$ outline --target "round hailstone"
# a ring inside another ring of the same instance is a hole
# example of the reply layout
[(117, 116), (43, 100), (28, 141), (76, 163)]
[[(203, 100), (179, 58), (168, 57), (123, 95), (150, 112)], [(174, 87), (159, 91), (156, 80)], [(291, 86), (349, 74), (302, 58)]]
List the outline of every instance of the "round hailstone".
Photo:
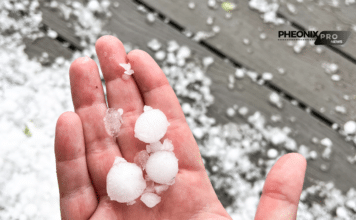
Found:
[(344, 130), (346, 134), (355, 134), (356, 130), (356, 122), (354, 121), (349, 121), (345, 123), (344, 126)]
[(278, 151), (276, 149), (272, 148), (268, 150), (267, 153), (268, 158), (273, 159), (277, 157), (278, 155)]
[(142, 171), (140, 167), (133, 163), (128, 163), (124, 158), (116, 157), (114, 163), (107, 176), (107, 192), (110, 199), (122, 203), (129, 203), (133, 201), (138, 198), (142, 194), (146, 187), (146, 181), (144, 180)]
[(164, 184), (168, 184), (173, 181), (178, 172), (178, 160), (173, 152), (165, 151), (157, 151), (150, 156), (146, 164), (146, 172), (150, 179), (157, 183)]
[(157, 109), (150, 109), (146, 108), (146, 110), (139, 117), (136, 122), (134, 132), (135, 130), (135, 137), (142, 141), (146, 143), (152, 143), (157, 142), (166, 134), (167, 128), (169, 125), (169, 123), (166, 116), (165, 115), (161, 110)]

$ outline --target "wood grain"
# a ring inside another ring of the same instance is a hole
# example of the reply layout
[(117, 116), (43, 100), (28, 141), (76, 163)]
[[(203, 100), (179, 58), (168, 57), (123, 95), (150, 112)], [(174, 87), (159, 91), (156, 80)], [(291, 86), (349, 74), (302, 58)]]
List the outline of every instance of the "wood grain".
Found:
[[(278, 30), (297, 30), (289, 25), (282, 25), (275, 27), (263, 23), (258, 12), (250, 10), (248, 5), (248, 1), (239, 1), (237, 10), (232, 12), (232, 18), (229, 20), (225, 18), (225, 11), (221, 8), (214, 10), (209, 9), (205, 1), (196, 1), (196, 6), (194, 10), (190, 10), (188, 7), (189, 0), (171, 0), (173, 1), (159, 0), (153, 1), (143, 0), (146, 4), (151, 6), (161, 13), (187, 29), (195, 33), (199, 31), (210, 31), (211, 27), (206, 24), (207, 17), (211, 16), (215, 17), (215, 24), (221, 28), (221, 32), (214, 37), (206, 40), (208, 44), (218, 49), (223, 53), (237, 61), (242, 65), (259, 73), (269, 72), (273, 74), (273, 82), (279, 87), (307, 105), (318, 111), (323, 107), (326, 111), (322, 114), (336, 123), (342, 124), (351, 119), (355, 119), (355, 112), (356, 104), (355, 100), (347, 101), (343, 99), (343, 95), (356, 95), (356, 89), (354, 85), (356, 77), (353, 73), (355, 69), (355, 65), (324, 46), (325, 53), (319, 54), (315, 52), (315, 47), (308, 45), (300, 54), (296, 54), (286, 43), (278, 40)], [(325, 61), (338, 64), (341, 81), (337, 82), (331, 80), (330, 75), (326, 74), (322, 66)], [(335, 112), (335, 106), (340, 105), (347, 107), (348, 112), (346, 115)], [(280, 75), (277, 70), (278, 67), (283, 67), (286, 71), (286, 75)], [(267, 34), (267, 40), (261, 40), (258, 36), (263, 32)], [(246, 38), (250, 40), (250, 45), (245, 45), (242, 40)], [(252, 53), (246, 52), (250, 48)], [(262, 32), (258, 30), (259, 28), (263, 30)]]

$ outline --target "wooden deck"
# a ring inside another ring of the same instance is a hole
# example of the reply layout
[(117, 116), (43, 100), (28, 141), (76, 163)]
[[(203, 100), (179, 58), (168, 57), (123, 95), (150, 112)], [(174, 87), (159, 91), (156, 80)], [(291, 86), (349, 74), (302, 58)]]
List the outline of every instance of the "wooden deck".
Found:
[[(299, 146), (303, 144), (318, 152), (319, 158), (314, 161), (308, 161), (307, 171), (304, 188), (308, 187), (311, 183), (309, 178), (325, 181), (333, 181), (338, 188), (345, 192), (351, 187), (356, 187), (356, 165), (351, 165), (347, 160), (347, 156), (355, 155), (355, 145), (347, 141), (336, 131), (331, 128), (331, 124), (336, 123), (340, 126), (350, 120), (356, 120), (356, 102), (354, 98), (356, 94), (355, 82), (356, 78), (356, 31), (352, 32), (348, 42), (343, 46), (331, 47), (323, 46), (324, 52), (318, 55), (309, 44), (300, 54), (296, 54), (290, 46), (283, 42), (277, 40), (277, 30), (294, 30), (313, 26), (321, 30), (336, 30), (338, 24), (344, 30), (350, 30), (352, 23), (356, 21), (356, 5), (345, 6), (343, 1), (338, 9), (330, 11), (316, 6), (309, 2), (296, 4), (297, 14), (291, 14), (283, 4), (279, 10), (279, 14), (293, 23), (275, 27), (263, 23), (258, 12), (251, 10), (248, 6), (248, 1), (239, 1), (237, 10), (232, 12), (232, 18), (227, 20), (222, 9), (214, 10), (208, 9), (206, 0), (195, 0), (196, 6), (194, 10), (188, 8), (188, 0), (158, 0), (152, 1), (144, 0), (140, 2), (169, 19), (184, 29), (195, 33), (199, 31), (211, 31), (211, 27), (206, 25), (207, 16), (215, 16), (215, 25), (220, 26), (221, 30), (215, 37), (205, 40), (201, 43), (196, 42), (182, 34), (178, 29), (158, 19), (151, 25), (147, 25), (145, 15), (137, 11), (138, 1), (122, 0), (118, 8), (111, 7), (112, 16), (105, 29), (116, 34), (122, 42), (131, 42), (152, 55), (152, 51), (147, 48), (147, 42), (154, 37), (163, 42), (174, 39), (181, 45), (187, 45), (200, 57), (213, 56), (215, 61), (207, 73), (213, 82), (211, 88), (216, 101), (209, 110), (209, 114), (217, 119), (218, 123), (225, 123), (231, 120), (225, 116), (226, 107), (230, 107), (232, 103), (249, 108), (251, 112), (259, 111), (269, 119), (272, 114), (281, 114), (285, 120), (278, 124), (268, 121), (273, 126), (287, 126), (298, 132), (294, 137)], [(72, 30), (56, 11), (45, 7), (41, 7), (43, 14), (43, 23), (57, 32), (62, 39), (68, 42), (77, 49), (82, 49), (78, 39)], [(235, 64), (260, 73), (269, 72), (273, 74), (273, 79), (270, 83), (261, 86), (248, 79), (238, 81), (243, 90), (236, 88), (230, 91), (227, 87), (227, 77), (235, 72)], [(47, 52), (52, 59), (58, 56), (70, 57), (74, 51), (64, 47), (57, 40), (46, 37), (28, 44), (26, 50), (30, 57), (37, 56), (43, 52)], [(323, 147), (312, 145), (311, 140), (313, 136), (321, 139), (327, 137), (333, 141), (333, 155), (330, 161), (320, 158)], [(286, 94), (283, 110), (278, 109), (270, 105), (267, 101), (273, 87)], [(337, 82), (332, 81), (321, 66), (324, 61), (338, 64), (341, 81)], [(339, 105), (346, 106), (347, 114), (336, 113), (334, 107)], [(323, 163), (330, 166), (330, 170), (326, 172), (321, 171), (319, 166)], [(232, 121), (239, 123), (247, 123), (246, 119), (236, 116)], [(290, 103), (290, 98), (301, 102), (301, 106), (296, 106)], [(278, 66), (286, 69), (286, 74), (282, 75), (277, 72)], [(267, 39), (261, 40), (259, 36), (261, 32), (266, 33)], [(291, 115), (298, 119), (293, 123), (287, 120)], [(251, 41), (248, 46), (242, 42), (246, 37)], [(344, 95), (350, 95), (350, 101), (343, 100)], [(305, 112), (305, 107), (312, 109), (312, 114)], [(230, 63), (224, 62), (223, 57), (230, 59)], [(313, 13), (309, 13), (306, 8), (313, 8)], [(252, 52), (248, 52), (248, 47)]]

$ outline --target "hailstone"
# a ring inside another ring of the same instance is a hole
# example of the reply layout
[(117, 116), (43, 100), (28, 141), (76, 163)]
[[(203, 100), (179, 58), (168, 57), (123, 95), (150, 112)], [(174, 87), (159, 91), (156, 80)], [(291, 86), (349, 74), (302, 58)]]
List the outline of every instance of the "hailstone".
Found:
[(169, 123), (166, 116), (165, 115), (161, 110), (157, 109), (153, 109), (149, 106), (145, 106), (144, 109), (144, 113), (141, 114), (137, 120), (135, 126), (134, 130), (135, 132), (135, 137), (142, 141), (146, 143), (152, 143), (157, 142), (166, 134), (167, 128), (169, 125)]
[(176, 158), (174, 153), (169, 151), (158, 151), (152, 154), (151, 154), (147, 161), (146, 166), (146, 172), (150, 179), (157, 183), (164, 184), (170, 184), (174, 183), (174, 179), (178, 172), (178, 159)]
[(143, 176), (142, 171), (140, 167), (133, 163), (129, 163), (124, 159), (120, 157), (116, 157), (114, 163), (107, 176), (107, 193), (111, 200), (114, 200), (120, 203), (126, 203), (133, 204), (132, 202), (140, 196), (144, 191), (146, 187), (146, 182)]
[(163, 145), (160, 141), (152, 143), (151, 144), (146, 146), (146, 149), (148, 153), (153, 153), (159, 151), (173, 151), (174, 149), (172, 142), (168, 139), (165, 139), (163, 143)]
[(153, 193), (145, 193), (141, 196), (141, 200), (147, 207), (151, 208), (155, 206), (161, 201), (161, 197)]

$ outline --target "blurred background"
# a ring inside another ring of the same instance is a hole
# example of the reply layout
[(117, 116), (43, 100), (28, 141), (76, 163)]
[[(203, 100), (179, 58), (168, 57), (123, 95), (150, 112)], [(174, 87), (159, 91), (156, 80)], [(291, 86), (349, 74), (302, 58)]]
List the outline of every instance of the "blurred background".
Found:
[[(43, 219), (47, 220), (60, 219), (58, 185), (56, 175), (54, 148), (55, 125), (58, 118), (64, 111), (73, 111), (68, 72), (71, 62), (78, 57), (89, 56), (99, 64), (95, 51), (95, 42), (101, 36), (108, 34), (118, 37), (124, 44), (126, 52), (136, 49), (146, 50), (162, 68), (179, 99), (187, 121), (199, 145), (203, 161), (213, 186), (221, 202), (233, 219), (244, 220), (253, 219), (267, 174), (279, 157), (289, 152), (300, 152), (308, 162), (303, 190), (298, 209), (298, 220), (356, 219), (356, 116), (355, 112), (356, 102), (355, 72), (356, 56), (356, 0), (259, 0), (229, 1), (229, 7), (221, 7), (224, 1), (216, 0), (69, 0), (0, 0), (0, 219)], [(315, 46), (313, 40), (287, 41), (278, 40), (278, 31), (289, 31), (312, 30), (320, 32), (324, 30), (349, 30), (351, 34), (346, 44), (339, 46)], [(105, 92), (105, 83), (100, 71)]]

